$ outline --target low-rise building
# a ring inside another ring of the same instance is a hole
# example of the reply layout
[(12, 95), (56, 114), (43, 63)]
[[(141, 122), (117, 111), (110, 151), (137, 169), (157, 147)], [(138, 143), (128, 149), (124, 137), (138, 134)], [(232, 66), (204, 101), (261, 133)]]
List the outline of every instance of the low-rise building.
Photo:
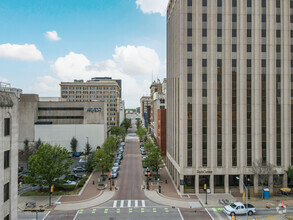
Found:
[(31, 142), (36, 141), (39, 139), (44, 142), (54, 145), (59, 145), (67, 148), (68, 151), (71, 151), (70, 142), (74, 136), (78, 141), (77, 151), (83, 152), (85, 146), (88, 141), (93, 149), (102, 145), (107, 136), (107, 106), (105, 102), (79, 102), (57, 101), (53, 99), (55, 101), (41, 101), (38, 95), (34, 94), (23, 94), (20, 96), (19, 111), (19, 115), (25, 115), (25, 117), (20, 117), (19, 122), (20, 125), (19, 130), (20, 135), (19, 140), (21, 146), (26, 139)]
[(4, 92), (0, 91), (0, 163), (0, 218), (6, 220), (13, 219), (17, 219), (18, 181), (18, 115), (18, 100), (16, 96), (13, 92)]

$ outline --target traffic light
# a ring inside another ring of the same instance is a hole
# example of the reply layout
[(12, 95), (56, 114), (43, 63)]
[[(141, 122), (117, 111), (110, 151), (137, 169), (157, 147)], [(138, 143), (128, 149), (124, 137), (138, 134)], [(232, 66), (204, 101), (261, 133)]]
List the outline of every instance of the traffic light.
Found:
[(111, 179), (112, 175), (110, 172), (110, 177)]
[(206, 184), (204, 184), (204, 191), (206, 191)]
[(235, 220), (235, 216), (231, 216), (231, 220)]
[(150, 172), (148, 172), (148, 177), (150, 177)]
[(51, 186), (50, 192), (53, 193), (54, 188), (55, 187)]

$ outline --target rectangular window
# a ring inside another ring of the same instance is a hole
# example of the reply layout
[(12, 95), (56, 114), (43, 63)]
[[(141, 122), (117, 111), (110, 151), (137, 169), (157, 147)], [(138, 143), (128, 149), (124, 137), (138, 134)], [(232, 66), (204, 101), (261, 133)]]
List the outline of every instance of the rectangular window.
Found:
[(5, 151), (4, 154), (4, 169), (8, 168), (9, 166), (10, 168), (10, 151), (8, 150), (9, 151)]
[(217, 37), (222, 37), (222, 29), (217, 29)]
[(202, 62), (202, 67), (207, 67), (207, 59), (203, 59)]
[(249, 43), (247, 46), (247, 52), (251, 52), (251, 45)]
[(262, 22), (265, 23), (266, 21), (266, 14), (262, 14)]
[(252, 33), (251, 29), (247, 29), (247, 37), (252, 37)]
[(262, 7), (265, 8), (266, 6), (266, 1), (268, 0), (262, 0)]
[(247, 7), (251, 7), (252, 4), (250, 3), (252, 3), (251, 0), (247, 0)]
[(266, 37), (266, 30), (264, 29), (262, 29), (261, 34), (262, 32), (262, 37)]
[(222, 52), (222, 45), (221, 44), (217, 44), (217, 52)]
[(187, 19), (188, 21), (192, 21), (192, 13), (188, 13), (187, 15)]
[(276, 0), (276, 8), (280, 8), (280, 0)]
[(247, 23), (252, 22), (252, 16), (253, 15), (249, 14), (247, 16), (247, 22), (249, 22)]
[(232, 59), (232, 67), (237, 67), (237, 60), (236, 59)]
[(192, 36), (192, 30), (193, 29), (189, 28), (187, 30), (187, 36)]
[(203, 44), (202, 47), (202, 51), (205, 52), (207, 51), (207, 44)]
[(187, 93), (188, 97), (192, 97), (192, 89), (188, 89), (187, 92), (188, 90), (188, 95)]
[(207, 0), (202, 0), (202, 6), (205, 7), (207, 6)]
[(188, 6), (192, 6), (192, 0), (188, 0), (187, 3)]
[(187, 51), (192, 51), (192, 44), (187, 44)]
[(232, 52), (237, 52), (237, 45), (236, 44), (232, 44)]
[(207, 29), (202, 29), (202, 35), (203, 37), (207, 37)]
[(5, 203), (8, 199), (9, 201), (10, 195), (9, 182), (5, 184), (4, 187), (4, 201)]
[(264, 44), (260, 47), (262, 48), (262, 52), (266, 52), (266, 45)]
[(217, 7), (222, 7), (222, 0), (217, 0)]
[(237, 14), (232, 14), (232, 22), (237, 22)]
[(276, 37), (279, 38), (281, 37), (281, 30), (276, 30)]
[(222, 22), (222, 14), (217, 14), (217, 22)]
[(279, 52), (281, 52), (281, 45), (276, 45), (276, 50), (277, 54)]
[(4, 121), (4, 136), (6, 136), (10, 135), (10, 118), (5, 118)]
[(276, 22), (279, 23), (281, 22), (281, 16), (280, 15), (276, 15)]
[(192, 66), (192, 59), (187, 59), (187, 66)]
[(293, 15), (290, 15), (290, 23), (293, 23)]
[(202, 20), (203, 22), (207, 22), (207, 14), (205, 13), (203, 14), (202, 15)]
[(192, 82), (192, 74), (190, 72), (188, 75), (187, 73), (188, 82)]
[(237, 7), (237, 0), (232, 0), (232, 7)]
[(293, 8), (293, 0), (290, 0), (290, 8)]
[(237, 37), (237, 29), (232, 29), (232, 37)]

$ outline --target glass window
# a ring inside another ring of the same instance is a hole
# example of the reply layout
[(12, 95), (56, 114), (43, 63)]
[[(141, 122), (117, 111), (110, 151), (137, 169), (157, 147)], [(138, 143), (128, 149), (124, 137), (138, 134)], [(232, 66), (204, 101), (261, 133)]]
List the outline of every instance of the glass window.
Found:
[(232, 67), (237, 67), (237, 60), (236, 59), (232, 59)]
[(249, 43), (247, 46), (247, 52), (251, 52), (251, 45)]
[(268, 0), (262, 0), (262, 7), (264, 7), (265, 9), (266, 5), (266, 1)]
[(247, 37), (251, 37), (252, 36), (252, 32), (251, 29), (247, 29)]
[(237, 7), (237, 0), (232, 0), (232, 7)]
[(264, 29), (262, 29), (261, 33), (262, 31), (262, 37), (266, 37), (266, 30)]
[(207, 29), (202, 29), (202, 36), (205, 37), (207, 36)]
[(192, 66), (192, 59), (187, 59), (187, 66)]
[(252, 3), (251, 0), (247, 0), (247, 7), (251, 7)]
[(10, 151), (8, 150), (9, 151), (5, 151), (4, 154), (4, 169), (8, 168), (9, 166), (10, 168)]
[(203, 0), (202, 2), (202, 6), (206, 7), (207, 5), (207, 0)]
[(192, 44), (187, 44), (187, 51), (192, 51)]
[(188, 89), (187, 92), (188, 90), (188, 97), (192, 97), (192, 89)]
[(203, 59), (202, 62), (202, 67), (207, 67), (207, 59)]
[(232, 37), (237, 37), (237, 29), (232, 29)]
[(266, 14), (262, 14), (262, 22), (265, 23), (266, 21)]
[(207, 44), (203, 44), (202, 47), (202, 51), (205, 52), (207, 51)]
[(222, 22), (222, 14), (217, 14), (217, 22)]
[(222, 7), (222, 0), (217, 0), (217, 5), (218, 7)]
[(217, 29), (217, 37), (222, 37), (222, 29)]
[(207, 21), (207, 15), (208, 14), (204, 13), (202, 15), (202, 21), (205, 22)]
[(280, 15), (276, 15), (276, 22), (279, 23), (281, 22), (281, 18)]
[(192, 30), (193, 29), (189, 28), (187, 30), (187, 36), (192, 36)]
[(247, 22), (251, 22), (252, 20), (252, 16), (253, 15), (249, 14), (247, 16)]
[(222, 52), (222, 45), (221, 44), (217, 44), (217, 52)]
[(290, 15), (290, 23), (293, 23), (293, 15)]
[(232, 14), (232, 22), (237, 22), (237, 14)]
[(192, 6), (192, 0), (188, 0), (187, 3), (188, 6)]
[(188, 75), (187, 73), (188, 82), (192, 82), (192, 74), (190, 72)]
[(276, 52), (281, 52), (281, 45), (276, 45)]
[(237, 45), (236, 44), (232, 44), (232, 52), (237, 52)]
[(6, 136), (10, 135), (10, 118), (5, 118), (4, 121), (4, 136)]
[(264, 44), (260, 47), (262, 48), (262, 52), (266, 52), (266, 45)]
[(276, 0), (276, 8), (280, 8), (280, 0)]
[(9, 190), (10, 191), (9, 187), (10, 189), (9, 184), (9, 182), (5, 184), (4, 187), (4, 201), (5, 203), (8, 199), (9, 201), (10, 194)]
[(276, 30), (276, 37), (279, 38), (281, 37), (281, 30)]
[(247, 67), (251, 67), (251, 60), (249, 58), (247, 61)]
[(187, 15), (187, 19), (188, 21), (192, 21), (192, 13), (188, 13)]

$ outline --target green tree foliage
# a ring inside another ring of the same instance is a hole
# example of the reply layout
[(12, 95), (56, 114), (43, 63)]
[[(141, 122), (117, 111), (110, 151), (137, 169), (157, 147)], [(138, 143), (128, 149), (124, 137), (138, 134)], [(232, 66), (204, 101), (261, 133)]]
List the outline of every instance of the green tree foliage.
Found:
[(34, 152), (38, 151), (39, 148), (42, 144), (43, 146), (43, 143), (40, 138), (34, 143), (34, 149), (33, 150)]
[(42, 144), (34, 154), (29, 157), (28, 162), (27, 176), (25, 176), (25, 182), (32, 185), (46, 186), (50, 187), (59, 183), (60, 182), (59, 178), (64, 175), (68, 175), (70, 173), (68, 170), (70, 166), (73, 162), (73, 160), (68, 158), (68, 153), (66, 149), (59, 146), (52, 146), (48, 144)]
[(92, 150), (92, 149), (91, 145), (87, 142), (84, 149), (85, 155), (89, 155), (89, 154)]
[(117, 126), (112, 126), (111, 129), (111, 135), (117, 136), (116, 137), (120, 135), (121, 131), (121, 128)]
[(105, 140), (105, 141), (102, 146), (102, 148), (106, 154), (110, 155), (114, 154), (115, 150), (116, 152), (117, 146), (117, 145), (115, 137), (111, 136), (109, 137)]
[(29, 143), (29, 140), (27, 139), (25, 139), (23, 143), (24, 143), (24, 148), (22, 152), (21, 160), (26, 163), (27, 163), (29, 158), (32, 154), (33, 153), (31, 147)]
[(87, 158), (86, 165), (86, 169), (88, 172), (92, 172), (94, 168), (94, 160), (95, 154), (94, 152), (90, 152)]
[(289, 166), (287, 172), (286, 170), (289, 180), (289, 184), (292, 185), (293, 183), (293, 167), (291, 166)]
[(70, 144), (72, 152), (75, 154), (76, 153), (78, 141), (77, 140), (74, 136), (71, 140)]
[(151, 152), (152, 151), (155, 146), (156, 148), (156, 145), (149, 139), (148, 139), (145, 144), (144, 147), (147, 152)]
[(104, 149), (101, 149), (97, 151), (96, 150), (93, 161), (93, 165), (96, 171), (104, 173), (109, 171), (109, 170), (113, 165), (111, 156), (107, 153), (106, 153)]
[(140, 141), (142, 141), (144, 136), (147, 134), (147, 128), (142, 128), (144, 127), (139, 126), (137, 129), (136, 133), (139, 138)]
[(141, 125), (141, 121), (138, 119), (137, 118), (136, 124), (137, 130)]
[(161, 155), (161, 151), (159, 147), (155, 146), (156, 147), (153, 147), (150, 153), (144, 161), (144, 162), (148, 168), (149, 167), (154, 173), (155, 171), (158, 175), (159, 170), (163, 163)]
[(128, 128), (132, 127), (131, 126), (131, 119), (125, 118), (121, 125), (121, 127), (124, 126), (127, 132)]

